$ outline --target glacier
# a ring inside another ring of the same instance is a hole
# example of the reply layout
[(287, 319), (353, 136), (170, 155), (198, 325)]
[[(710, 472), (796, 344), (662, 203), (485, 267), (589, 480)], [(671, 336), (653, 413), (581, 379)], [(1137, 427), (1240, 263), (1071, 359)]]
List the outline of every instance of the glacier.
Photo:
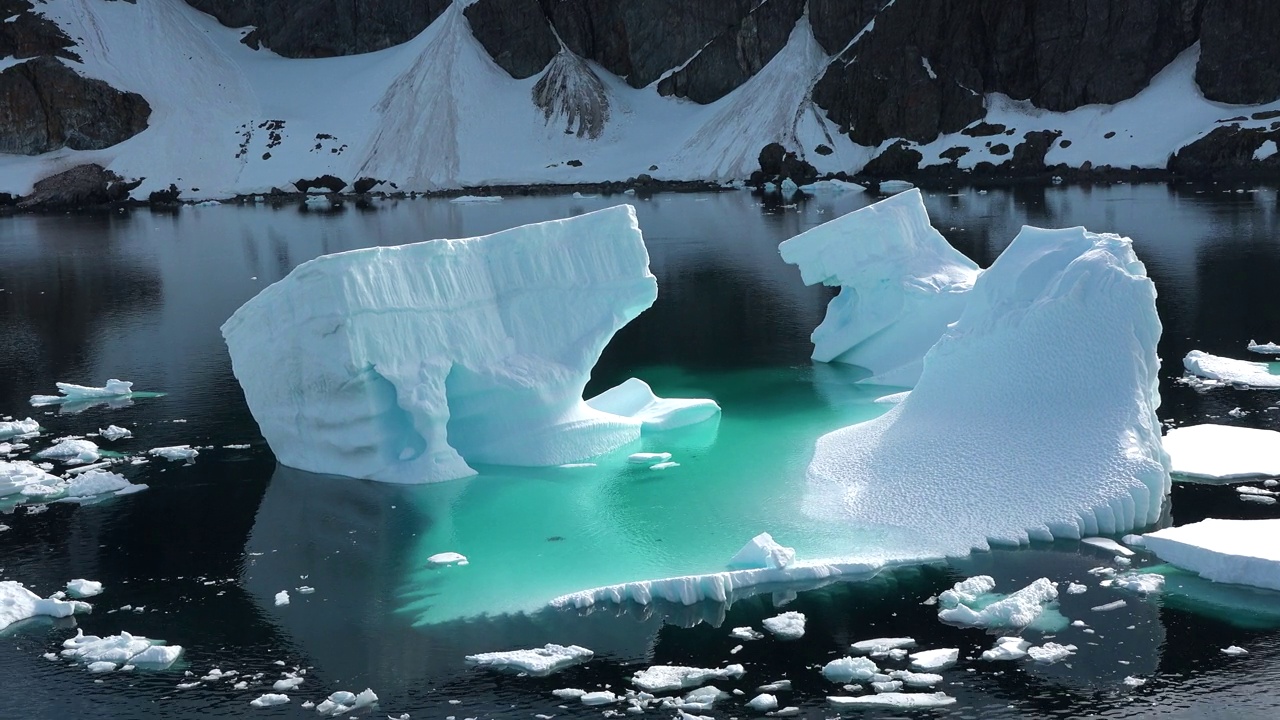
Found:
[(667, 428), (699, 421), (719, 413), (713, 401), (662, 401), (636, 380), (585, 403), (581, 397), (592, 368), (612, 335), (655, 301), (657, 289), (633, 207), (623, 205), (571, 218), (529, 225), (479, 237), (364, 249), (318, 257), (303, 264), (244, 304), (222, 327), (236, 375), (255, 419), (281, 464), (309, 471), (397, 483), (438, 482), (476, 474), (471, 463), (549, 467), (598, 455), (638, 440), (643, 427)]
[(872, 373), (864, 382), (886, 385), (913, 386), (921, 374), (923, 357), (961, 313), (979, 272), (978, 265), (953, 248), (930, 224), (920, 191), (914, 188), (821, 225), (783, 242), (778, 248), (784, 261), (798, 266), (807, 285), (821, 283), (840, 287), (839, 295), (828, 305), (826, 317), (813, 333), (813, 360), (858, 365)]
[(809, 470), (810, 490), (804, 505), (809, 517), (824, 524), (895, 527), (925, 550), (954, 557), (1002, 544), (1125, 532), (1157, 521), (1170, 486), (1170, 461), (1160, 437), (1157, 344), (1162, 328), (1155, 308), (1155, 288), (1126, 238), (1076, 228), (1049, 230), (1025, 227), (991, 267), (976, 278), (959, 316), (924, 357), (922, 374), (911, 393), (881, 417), (832, 432), (819, 439)]

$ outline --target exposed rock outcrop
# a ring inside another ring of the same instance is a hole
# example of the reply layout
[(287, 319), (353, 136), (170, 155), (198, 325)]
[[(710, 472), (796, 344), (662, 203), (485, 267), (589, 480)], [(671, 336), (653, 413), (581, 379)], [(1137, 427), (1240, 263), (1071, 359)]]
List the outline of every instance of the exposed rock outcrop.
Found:
[(542, 110), (548, 125), (563, 124), (563, 132), (581, 137), (596, 138), (602, 134), (609, 116), (610, 104), (608, 94), (603, 83), (587, 63), (566, 49), (558, 53), (548, 65), (545, 71), (532, 90), (533, 103)]
[(103, 81), (84, 77), (56, 58), (42, 56), (0, 71), (0, 153), (35, 155), (65, 147), (78, 150), (101, 149), (121, 142), (146, 129), (151, 110), (146, 100), (137, 94), (116, 90)]
[(1169, 161), (1169, 170), (1185, 176), (1204, 178), (1225, 172), (1239, 176), (1252, 174), (1274, 176), (1280, 175), (1280, 129), (1262, 128), (1242, 128), (1238, 124), (1218, 128), (1179, 150)]
[(0, 57), (30, 58), (42, 55), (55, 55), (70, 59), (80, 59), (72, 50), (74, 43), (55, 23), (34, 12), (34, 5), (28, 0), (0, 0), (0, 34)]
[(530, 77), (543, 70), (560, 49), (560, 44), (537, 0), (478, 0), (465, 8), (464, 13), (475, 36), (497, 64), (513, 77), (519, 79)]
[(115, 203), (127, 200), (130, 192), (140, 184), (141, 180), (127, 182), (118, 175), (96, 164), (87, 164), (72, 168), (36, 182), (32, 193), (18, 202), (19, 209), (36, 210), (66, 209)]
[(1269, 102), (1280, 98), (1280, 45), (1277, 41), (1277, 32), (1280, 27), (1280, 3), (1254, 0), (1208, 0), (1204, 7), (1200, 37), (1201, 55), (1196, 71), (1196, 81), (1206, 98), (1217, 101), (1238, 104), (1248, 104)]

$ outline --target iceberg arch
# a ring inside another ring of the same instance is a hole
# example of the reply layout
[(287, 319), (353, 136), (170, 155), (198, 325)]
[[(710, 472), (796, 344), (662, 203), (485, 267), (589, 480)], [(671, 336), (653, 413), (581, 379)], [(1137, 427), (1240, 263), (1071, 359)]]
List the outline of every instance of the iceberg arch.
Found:
[[(469, 463), (536, 466), (561, 464), (604, 453), (637, 439), (646, 420), (597, 410), (581, 398), (591, 370), (613, 333), (654, 303), (656, 284), (633, 208), (624, 205), (572, 218), (529, 225), (481, 237), (362, 249), (314, 258), (244, 304), (221, 328), (252, 414), (281, 463), (301, 470), (402, 483), (441, 481), (475, 474)], [(705, 400), (697, 420), (719, 411)]]

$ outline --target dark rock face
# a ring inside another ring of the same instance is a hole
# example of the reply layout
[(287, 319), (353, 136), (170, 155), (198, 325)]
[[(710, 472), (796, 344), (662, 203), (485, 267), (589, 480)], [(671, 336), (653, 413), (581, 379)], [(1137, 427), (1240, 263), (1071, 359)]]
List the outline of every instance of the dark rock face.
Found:
[(287, 57), (324, 57), (371, 52), (407, 41), (422, 31), (449, 6), (450, 0), (294, 0), (187, 0), (188, 4), (213, 16), (228, 27), (257, 26), (254, 40)]
[(1229, 171), (1235, 174), (1263, 174), (1274, 176), (1280, 173), (1280, 152), (1274, 153), (1262, 160), (1255, 160), (1255, 154), (1268, 140), (1280, 146), (1280, 129), (1256, 128), (1246, 129), (1235, 125), (1217, 128), (1203, 137), (1179, 150), (1169, 161), (1168, 169), (1176, 173), (1193, 177), (1209, 177), (1220, 171)]
[(918, 151), (907, 147), (905, 142), (900, 141), (891, 145), (870, 161), (864, 166), (862, 173), (870, 177), (883, 178), (899, 177), (915, 173), (919, 169), (919, 165), (924, 156)]
[(498, 65), (514, 78), (521, 79), (530, 77), (542, 70), (559, 51), (560, 45), (537, 0), (478, 0), (463, 11), (475, 36)]
[(17, 204), (20, 209), (41, 210), (71, 208), (100, 205), (121, 202), (127, 199), (130, 192), (140, 184), (141, 180), (126, 182), (118, 175), (94, 163), (78, 166), (36, 182), (32, 193)]
[(149, 104), (138, 94), (118, 91), (102, 81), (83, 77), (57, 59), (42, 56), (0, 72), (0, 152), (33, 155), (66, 147), (78, 150), (101, 149), (121, 142), (146, 129), (151, 110)]
[(857, 143), (874, 144), (895, 136), (925, 142), (942, 133), (954, 132), (985, 115), (981, 94), (998, 91), (1050, 110), (1065, 111), (1090, 103), (1113, 103), (1136, 95), (1156, 73), (1199, 37), (1199, 11), (1205, 0), (1134, 0), (1120, 4), (1106, 0), (973, 0), (964, 3), (945, 0), (899, 0), (876, 15), (875, 24), (846, 55), (849, 64), (834, 62), (815, 88), (814, 98)]
[(610, 103), (604, 84), (587, 63), (565, 49), (556, 55), (532, 90), (532, 98), (535, 105), (542, 110), (547, 124), (564, 123), (563, 132), (581, 137), (596, 138), (602, 134), (609, 115)]
[(335, 176), (327, 174), (313, 179), (302, 179), (298, 180), (293, 183), (299, 192), (306, 193), (313, 189), (323, 189), (333, 193), (337, 193), (342, 191), (347, 186), (346, 182)]
[(33, 12), (33, 4), (28, 0), (0, 0), (0, 21), (16, 17), (13, 21), (0, 22), (0, 57), (30, 58), (42, 55), (56, 55), (70, 59), (79, 60), (78, 56), (69, 49), (74, 47), (73, 41), (53, 22)]
[(781, 183), (788, 178), (797, 185), (806, 185), (817, 180), (818, 172), (812, 165), (778, 143), (770, 143), (762, 148), (758, 158), (760, 169), (751, 175), (751, 183), (758, 188), (767, 183)]
[(828, 54), (835, 55), (843, 50), (849, 43), (875, 16), (886, 0), (809, 0), (809, 13), (815, 39)]
[(1280, 27), (1280, 3), (1254, 0), (1207, 0), (1201, 20), (1201, 55), (1196, 70), (1196, 81), (1207, 99), (1236, 104), (1249, 104), (1269, 102), (1280, 98), (1280, 46), (1277, 42), (1277, 31)]
[(704, 104), (713, 102), (740, 86), (757, 73), (785, 46), (797, 21), (804, 11), (805, 0), (769, 0), (748, 13), (736, 27), (727, 30), (714, 38), (695, 55), (685, 66), (671, 74), (658, 84), (659, 94), (683, 97)]

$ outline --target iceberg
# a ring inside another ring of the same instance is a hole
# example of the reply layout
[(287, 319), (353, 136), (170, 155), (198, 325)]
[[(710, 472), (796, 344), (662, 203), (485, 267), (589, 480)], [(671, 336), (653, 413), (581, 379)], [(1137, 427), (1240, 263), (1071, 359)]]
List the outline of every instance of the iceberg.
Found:
[(876, 675), (880, 673), (880, 669), (876, 663), (864, 657), (843, 657), (829, 662), (822, 668), (822, 675), (828, 680), (838, 683), (850, 683), (855, 681), (864, 682), (870, 681)]
[(806, 618), (801, 612), (789, 611), (762, 621), (762, 626), (780, 640), (794, 640), (804, 637)]
[(105, 429), (98, 429), (99, 435), (108, 441), (113, 442), (118, 440), (132, 437), (132, 432), (125, 428), (114, 425), (110, 425)]
[(299, 266), (240, 307), (222, 327), (235, 374), (266, 440), (282, 464), (304, 470), (398, 483), (434, 482), (474, 475), (471, 463), (548, 467), (595, 456), (636, 441), (646, 420), (599, 411), (581, 399), (592, 368), (611, 335), (654, 302), (657, 288), (633, 208), (623, 205), (567, 219), (533, 224), (480, 237), (364, 249), (318, 257)]
[(785, 547), (776, 542), (769, 533), (761, 533), (749, 541), (729, 562), (729, 568), (785, 568), (795, 560), (795, 550), (789, 547)]
[(643, 691), (651, 693), (668, 692), (702, 685), (714, 679), (739, 679), (746, 673), (742, 665), (729, 665), (722, 669), (713, 669), (678, 666), (656, 665), (634, 674), (631, 682)]
[(1164, 529), (1143, 535), (1146, 548), (1167, 562), (1217, 582), (1247, 585), (1280, 591), (1280, 519), (1246, 520), (1210, 519), (1195, 523)]
[(1024, 628), (1038, 620), (1047, 608), (1058, 599), (1057, 589), (1048, 578), (1040, 578), (1029, 585), (1005, 597), (986, 603), (979, 602), (979, 597), (951, 591), (944, 592), (939, 597), (940, 608), (938, 614), (939, 620), (956, 625), (993, 628)]
[(38, 434), (41, 428), (38, 422), (28, 417), (23, 420), (6, 421), (0, 422), (0, 440), (7, 440), (15, 437), (20, 438)]
[(93, 463), (101, 457), (98, 446), (93, 442), (78, 438), (67, 438), (61, 440), (51, 447), (36, 453), (35, 458), (40, 459), (47, 459), (56, 460), (69, 465)]
[(466, 662), (472, 665), (500, 670), (521, 672), (533, 676), (546, 676), (571, 666), (589, 661), (593, 656), (593, 651), (576, 645), (564, 646), (556, 644), (548, 644), (540, 648), (521, 650), (483, 653), (465, 656)]
[(1276, 355), (1280, 355), (1280, 344), (1272, 343), (1258, 343), (1254, 340), (1250, 340), (1247, 349), (1251, 352), (1261, 354)]
[(984, 660), (993, 661), (1016, 660), (1027, 657), (1032, 643), (1015, 636), (999, 637), (992, 649), (984, 651), (980, 657)]
[(77, 630), (77, 635), (63, 642), (62, 656), (88, 664), (96, 662), (113, 662), (121, 665), (128, 664), (156, 669), (167, 669), (184, 653), (182, 647), (123, 632), (117, 635), (104, 636), (84, 635), (82, 630)]
[(57, 618), (67, 617), (77, 613), (89, 612), (92, 608), (89, 604), (76, 601), (65, 601), (53, 598), (43, 599), (16, 581), (0, 581), (0, 631), (20, 621), (39, 616), (47, 616)]
[[(1050, 230), (1024, 227), (1003, 254), (975, 280), (959, 317), (925, 355), (920, 379), (908, 396), (879, 418), (837, 430), (820, 438), (808, 470), (809, 488), (804, 504), (806, 514), (821, 522), (895, 531), (916, 545), (920, 556), (960, 556), (998, 544), (1121, 533), (1157, 522), (1170, 487), (1169, 460), (1160, 438), (1157, 343), (1161, 332), (1153, 285), (1127, 238), (1077, 228)], [(903, 231), (934, 233), (917, 221)]]
[(90, 400), (106, 399), (128, 397), (133, 393), (132, 388), (133, 383), (110, 378), (103, 387), (93, 387), (59, 382), (54, 384), (61, 394), (57, 395), (33, 395), (30, 400), (31, 405), (36, 407), (55, 404), (80, 402)]
[(1194, 349), (1186, 355), (1183, 362), (1186, 371), (1196, 377), (1253, 388), (1280, 388), (1280, 375), (1271, 371), (1271, 367), (1268, 363), (1239, 360), (1212, 355)]
[(67, 593), (74, 598), (85, 598), (98, 595), (103, 592), (103, 585), (101, 582), (83, 579), (73, 579), (67, 583)]
[(630, 379), (586, 401), (587, 406), (599, 411), (640, 421), (642, 430), (667, 430), (698, 423), (720, 414), (720, 407), (711, 399), (667, 399), (656, 396), (648, 384), (637, 378)]
[(979, 272), (977, 265), (947, 243), (944, 237), (931, 226), (920, 192), (913, 189), (823, 224), (783, 242), (778, 248), (784, 261), (799, 267), (805, 285), (821, 283), (842, 288), (828, 306), (826, 316), (813, 333), (813, 360), (857, 365), (872, 373), (864, 382), (886, 385), (913, 386), (921, 374), (923, 357), (961, 313)]
[(1163, 444), (1170, 457), (1174, 475), (1211, 480), (1229, 480), (1256, 477), (1280, 476), (1280, 431), (1210, 424), (1202, 424), (1171, 429), (1164, 435)]

